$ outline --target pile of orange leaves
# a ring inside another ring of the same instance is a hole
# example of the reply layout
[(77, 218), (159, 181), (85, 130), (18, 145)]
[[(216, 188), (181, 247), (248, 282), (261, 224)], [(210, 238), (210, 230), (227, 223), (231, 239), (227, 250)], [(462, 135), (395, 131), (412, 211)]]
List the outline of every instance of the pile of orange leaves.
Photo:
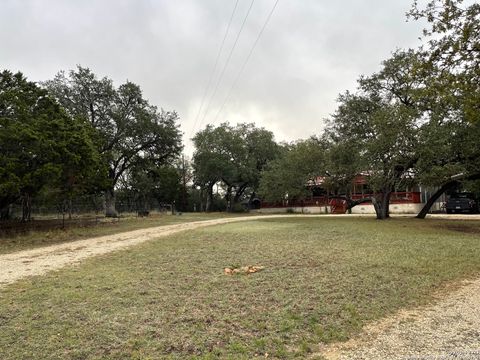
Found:
[(243, 274), (247, 274), (255, 273), (264, 269), (264, 267), (262, 266), (258, 266), (254, 265), (252, 266), (245, 266), (237, 268), (232, 268), (226, 267), (224, 270), (224, 274), (227, 275)]

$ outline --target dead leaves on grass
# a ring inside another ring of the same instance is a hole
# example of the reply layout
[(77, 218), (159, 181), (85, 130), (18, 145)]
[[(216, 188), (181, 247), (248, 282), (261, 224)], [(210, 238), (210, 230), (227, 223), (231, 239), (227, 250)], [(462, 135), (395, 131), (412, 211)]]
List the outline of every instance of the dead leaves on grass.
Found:
[(247, 266), (236, 268), (231, 268), (227, 267), (223, 270), (225, 275), (246, 274), (247, 275), (258, 272), (264, 269), (264, 267), (263, 266), (259, 266), (253, 265), (255, 266)]

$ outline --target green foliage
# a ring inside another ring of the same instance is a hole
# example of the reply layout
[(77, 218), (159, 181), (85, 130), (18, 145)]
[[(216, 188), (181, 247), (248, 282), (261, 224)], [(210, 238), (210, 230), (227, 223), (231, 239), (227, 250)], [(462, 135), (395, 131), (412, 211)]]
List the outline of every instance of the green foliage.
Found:
[(193, 139), (196, 148), (193, 158), (193, 166), (195, 182), (202, 186), (209, 184), (214, 184), (224, 178), (233, 178), (236, 171), (234, 162), (239, 158), (239, 154), (243, 149), (240, 137), (233, 131), (233, 127), (227, 124), (222, 124), (216, 128), (209, 124), (204, 130), (197, 133)]
[[(144, 98), (139, 86), (129, 81), (115, 88), (111, 80), (107, 78), (98, 79), (91, 70), (79, 66), (76, 70), (72, 70), (68, 74), (61, 72), (52, 80), (44, 83), (45, 86), (72, 115), (88, 121), (96, 131), (98, 149), (108, 165), (108, 171), (110, 183), (110, 194), (113, 195), (113, 190), (121, 176), (131, 168), (146, 160), (159, 165), (167, 164), (177, 157), (182, 148), (181, 141), (181, 134), (178, 128), (178, 116), (176, 112), (160, 110), (150, 104)], [(114, 213), (113, 203), (109, 208)]]
[(158, 166), (147, 163), (142, 165), (138, 164), (129, 171), (126, 181), (122, 190), (131, 196), (135, 201), (138, 209), (149, 210), (151, 200), (155, 199), (158, 204), (167, 204), (178, 203), (180, 194), (182, 190), (181, 181), (181, 174), (178, 168), (171, 165)]
[(297, 142), (286, 146), (281, 157), (270, 162), (263, 174), (260, 183), (259, 193), (266, 201), (278, 201), (288, 199), (302, 199), (310, 193), (306, 186), (310, 182), (314, 182), (316, 178), (325, 174), (325, 145), (318, 139), (313, 137), (307, 140)]
[(267, 163), (278, 155), (279, 149), (273, 138), (273, 133), (262, 128), (257, 128), (252, 124), (240, 124), (232, 126), (226, 122), (216, 127), (209, 125), (203, 130), (197, 133), (193, 139), (196, 148), (193, 158), (193, 166), (195, 182), (210, 193), (213, 185), (218, 182), (222, 182), (226, 187), (226, 199), (228, 204), (237, 203), (247, 191), (255, 192), (258, 187), (261, 174)]
[[(330, 122), (326, 137), (334, 144), (332, 156), (333, 167), (343, 175), (339, 179), (332, 178), (334, 185), (345, 187), (353, 178), (355, 170), (359, 170), (366, 175), (370, 186), (378, 195), (372, 199), (379, 219), (388, 217), (389, 198), (390, 193), (410, 180), (412, 169), (418, 159), (419, 129), (422, 117), (422, 99), (419, 95), (422, 91), (421, 80), (414, 70), (422, 57), (413, 51), (399, 52), (394, 53), (392, 58), (384, 62), (381, 71), (368, 77), (360, 77), (358, 90), (354, 94), (347, 92), (339, 97), (339, 105)], [(351, 161), (357, 165), (348, 165), (348, 152), (352, 157)], [(334, 163), (339, 159), (342, 166)]]
[(417, 176), (423, 185), (439, 186), (450, 181), (453, 177), (466, 178), (469, 176), (480, 173), (480, 147), (478, 139), (480, 138), (480, 123), (472, 123), (453, 118), (445, 118), (441, 121), (431, 121), (421, 128), (422, 142), (418, 152), (419, 160), (416, 166)]
[[(345, 150), (350, 151), (356, 145), (356, 152), (360, 155), (358, 160), (364, 172), (368, 174), (369, 182), (373, 190), (380, 191), (392, 188), (402, 180), (402, 176), (413, 164), (412, 162), (415, 158), (416, 134), (416, 113), (403, 105), (386, 103), (378, 100), (373, 100), (361, 95), (353, 95), (348, 93), (340, 98), (340, 105), (333, 119), (333, 126), (338, 137), (344, 142), (348, 142), (352, 145)], [(357, 114), (361, 114), (361, 118)]]
[(452, 178), (463, 179), (480, 175), (479, 169), (480, 149), (478, 141), (480, 134), (480, 6), (476, 3), (467, 6), (460, 0), (446, 1), (434, 0), (429, 2), (422, 8), (415, 2), (409, 14), (412, 19), (426, 19), (429, 25), (423, 30), (427, 45), (423, 62), (419, 68), (424, 74), (428, 74), (423, 85), (423, 94), (427, 98), (424, 115), (426, 121), (421, 129), (416, 170), (417, 177), (424, 185), (440, 186), (452, 182)]
[(347, 197), (351, 191), (353, 181), (357, 175), (363, 171), (360, 154), (355, 144), (351, 142), (336, 138), (335, 136), (327, 131), (324, 135), (324, 140), (326, 145), (325, 160), (325, 172), (327, 176), (325, 176), (323, 186), (335, 194), (345, 194)]
[(232, 205), (230, 211), (233, 213), (242, 213), (247, 212), (247, 211), (246, 207), (242, 204), (238, 203), (236, 203)]
[(423, 36), (427, 40), (428, 52), (428, 58), (423, 68), (435, 71), (435, 75), (429, 83), (428, 86), (436, 91), (441, 100), (460, 110), (463, 118), (470, 122), (480, 122), (480, 5), (477, 1), (467, 5), (461, 0), (430, 0), (425, 7), (419, 7), (416, 0), (408, 16), (414, 19), (425, 19), (428, 23), (428, 27), (424, 29)]
[(57, 102), (48, 96), (47, 92), (25, 78), (21, 73), (14, 74), (8, 71), (3, 71), (0, 76), (0, 209), (21, 197), (29, 201), (47, 185), (58, 189), (66, 195), (94, 186), (94, 181), (101, 172), (97, 151), (93, 143), (89, 125), (68, 115)]
[(382, 62), (382, 67), (380, 71), (369, 76), (361, 76), (358, 82), (361, 89), (378, 97), (389, 103), (398, 103), (410, 107), (420, 108), (425, 106), (425, 94), (426, 82), (432, 81), (432, 75), (429, 69), (424, 68), (426, 53), (409, 49), (407, 50), (396, 50), (391, 57)]

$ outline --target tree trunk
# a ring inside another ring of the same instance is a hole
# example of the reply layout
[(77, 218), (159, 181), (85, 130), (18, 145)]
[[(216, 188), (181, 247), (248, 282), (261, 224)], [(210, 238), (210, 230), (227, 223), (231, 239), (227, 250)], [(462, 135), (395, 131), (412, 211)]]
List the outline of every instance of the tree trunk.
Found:
[(0, 210), (0, 220), (9, 220), (11, 217), (11, 213), (10, 208), (11, 210), (11, 205), (8, 205), (4, 207)]
[(391, 191), (388, 190), (383, 192), (378, 195), (379, 199), (376, 196), (372, 197), (372, 203), (374, 207), (376, 214), (376, 218), (379, 220), (383, 220), (389, 217), (389, 203), (390, 199)]
[(29, 194), (24, 194), (23, 198), (22, 199), (22, 222), (26, 222), (31, 220), (31, 198)]
[(183, 154), (182, 155), (182, 190), (180, 196), (180, 211), (184, 211), (183, 212), (187, 211), (187, 207), (188, 203), (187, 199), (188, 195), (187, 188), (186, 171), (185, 158)]
[[(347, 204), (346, 211), (348, 214), (352, 214), (352, 207), (347, 206), (349, 205), (348, 201), (346, 201), (346, 206)], [(349, 189), (347, 188), (345, 192), (346, 193), (346, 197), (349, 199), (351, 199), (351, 193)]]
[(73, 209), (73, 204), (71, 196), (68, 201), (68, 206), (69, 214), (68, 212), (69, 218), (70, 221), (72, 219)]
[(458, 177), (458, 176), (453, 180), (446, 183), (432, 195), (422, 209), (415, 218), (424, 219), (435, 202), (443, 193), (454, 188), (460, 184), (459, 178), (466, 180), (476, 180), (480, 179), (480, 173), (475, 173), (465, 177), (464, 176)]
[(108, 217), (118, 217), (118, 213), (117, 213), (115, 205), (115, 196), (114, 189), (112, 188), (105, 191), (105, 216)]
[(61, 207), (62, 213), (62, 229), (65, 229), (65, 211), (67, 206), (66, 204), (66, 200), (63, 200), (62, 203)]
[(362, 198), (357, 200), (353, 200), (348, 196), (329, 196), (331, 197), (327, 197), (327, 204), (329, 203), (329, 199), (342, 199), (346, 201), (347, 205), (346, 210), (348, 210), (350, 214), (351, 213), (351, 209), (356, 206), (365, 203), (370, 202), (374, 203), (372, 197), (370, 197)]
[(416, 218), (423, 219), (424, 219), (433, 205), (440, 196), (447, 191), (454, 188), (460, 184), (458, 180), (452, 180), (441, 187), (430, 197), (424, 206), (421, 210), (417, 215)]
[(227, 208), (226, 207), (227, 212), (231, 212), (232, 210), (232, 186), (228, 185), (227, 187), (227, 191), (225, 195), (225, 197)]
[(383, 219), (381, 218), (382, 210), (381, 205), (375, 197), (372, 197), (372, 204), (373, 204), (377, 219)]
[(248, 186), (248, 183), (245, 183), (241, 185), (236, 192), (234, 198), (234, 204), (237, 204), (239, 202), (240, 198), (244, 193)]
[(202, 212), (204, 211), (204, 191), (202, 186), (200, 189), (200, 200), (199, 211)]
[(209, 183), (207, 190), (207, 196), (205, 210), (206, 212), (210, 212), (211, 211), (211, 207), (213, 202), (213, 185), (215, 184), (210, 185)]
[(256, 195), (255, 191), (253, 191), (250, 196), (248, 203), (248, 209), (250, 210), (252, 209), (252, 205), (254, 198), (255, 200)]
[(391, 195), (391, 190), (390, 192), (389, 190), (384, 193), (382, 201), (383, 201), (383, 212), (384, 210), (383, 218), (385, 219), (390, 217), (389, 212), (390, 199)]

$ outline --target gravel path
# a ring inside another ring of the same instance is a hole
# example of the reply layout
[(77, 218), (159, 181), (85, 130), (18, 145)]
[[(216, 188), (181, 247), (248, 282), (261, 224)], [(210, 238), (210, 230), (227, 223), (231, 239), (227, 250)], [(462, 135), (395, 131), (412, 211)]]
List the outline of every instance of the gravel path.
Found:
[(379, 360), (389, 359), (418, 360), (462, 359), (467, 360), (480, 359), (480, 278), (473, 281), (465, 281), (460, 288), (449, 293), (438, 298), (434, 305), (406, 311), (402, 311), (395, 315), (365, 327), (362, 335), (343, 344), (335, 344), (326, 348), (322, 355), (331, 360), (354, 360), (358, 359)]
[(183, 231), (208, 226), (243, 221), (271, 218), (300, 216), (307, 217), (326, 216), (337, 217), (333, 215), (260, 215), (258, 216), (248, 216), (217, 219), (154, 227), (87, 239), (74, 241), (66, 243), (0, 255), (0, 288), (28, 276), (38, 275), (70, 265), (78, 263), (84, 259), (122, 249), (154, 239)]

